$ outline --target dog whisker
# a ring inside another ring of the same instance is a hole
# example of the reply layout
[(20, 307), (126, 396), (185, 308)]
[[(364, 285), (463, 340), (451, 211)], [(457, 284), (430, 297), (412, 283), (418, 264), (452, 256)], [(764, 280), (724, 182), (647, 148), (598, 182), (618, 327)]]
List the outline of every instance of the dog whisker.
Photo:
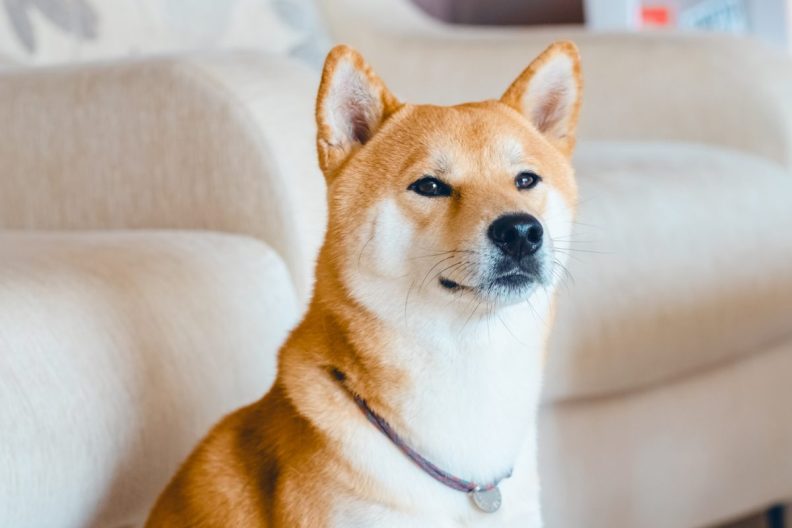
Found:
[(364, 253), (366, 249), (373, 239), (375, 235), (375, 231), (376, 230), (372, 229), (371, 234), (364, 245), (362, 247), (357, 260), (357, 264), (358, 268), (360, 268), (362, 260), (363, 253)]
[(405, 298), (404, 309), (404, 320), (406, 326), (408, 319), (407, 314), (410, 295), (415, 285), (415, 280), (414, 278), (411, 282), (410, 286), (407, 291)]
[(451, 250), (447, 251), (439, 252), (429, 254), (412, 257), (408, 260), (416, 260), (425, 258), (429, 258), (448, 255), (453, 254), (465, 253), (466, 254), (471, 253), (475, 253), (475, 251), (469, 250)]
[(503, 319), (500, 314), (496, 313), (495, 314), (495, 315), (502, 325), (506, 330), (520, 345), (527, 346), (527, 344), (525, 343), (516, 336)]
[(433, 265), (427, 272), (425, 276), (418, 289), (419, 291), (422, 289), (431, 273), (439, 266), (443, 263), (456, 257), (452, 255), (440, 260)]
[(609, 255), (614, 254), (614, 252), (589, 249), (584, 248), (570, 247), (562, 247), (553, 245), (553, 249), (555, 250), (572, 252), (583, 253), (587, 253), (603, 255)]

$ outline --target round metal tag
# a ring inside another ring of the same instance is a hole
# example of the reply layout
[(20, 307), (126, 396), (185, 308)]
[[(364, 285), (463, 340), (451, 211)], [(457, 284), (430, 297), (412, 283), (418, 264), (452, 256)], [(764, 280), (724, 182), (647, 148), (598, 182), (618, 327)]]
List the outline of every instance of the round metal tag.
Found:
[(471, 494), (472, 499), (477, 508), (486, 513), (494, 513), (498, 511), (502, 504), (502, 498), (501, 493), (497, 486), (488, 490), (474, 490)]

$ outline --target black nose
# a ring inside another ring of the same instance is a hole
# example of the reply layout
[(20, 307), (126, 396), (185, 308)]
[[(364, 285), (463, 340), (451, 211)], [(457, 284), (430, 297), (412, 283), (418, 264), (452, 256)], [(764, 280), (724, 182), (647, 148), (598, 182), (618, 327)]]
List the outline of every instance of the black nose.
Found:
[(509, 214), (500, 217), (491, 224), (488, 230), (488, 235), (492, 242), (504, 252), (518, 260), (535, 253), (542, 246), (543, 238), (543, 228), (540, 222), (530, 214)]

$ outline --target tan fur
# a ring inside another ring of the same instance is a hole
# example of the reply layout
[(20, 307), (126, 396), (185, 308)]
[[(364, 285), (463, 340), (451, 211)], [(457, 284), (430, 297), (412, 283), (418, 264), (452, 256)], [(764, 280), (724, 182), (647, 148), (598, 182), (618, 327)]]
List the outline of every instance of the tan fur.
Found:
[[(482, 153), (481, 145), (497, 145), (492, 138), (514, 138), (548, 185), (557, 190), (573, 209), (577, 191), (569, 162), (579, 101), (568, 121), (569, 134), (564, 138), (548, 138), (531, 126), (522, 113), (520, 97), (535, 70), (556, 53), (565, 53), (575, 59), (578, 90), (581, 79), (574, 45), (562, 42), (551, 47), (511, 85), (502, 99), (452, 107), (414, 106), (399, 103), (356, 52), (345, 46), (336, 47), (328, 56), (317, 99), (318, 157), (329, 184), (329, 227), (316, 267), (316, 289), (306, 315), (279, 352), (278, 378), (265, 398), (224, 418), (197, 447), (159, 498), (146, 526), (150, 528), (177, 527), (213, 528), (234, 527), (308, 528), (329, 526), (334, 504), (347, 499), (367, 501), (398, 509), (398, 501), (355, 469), (337, 442), (351, 431), (349, 424), (364, 420), (348, 395), (329, 373), (335, 367), (346, 373), (348, 385), (388, 419), (397, 430), (409, 431), (410, 425), (398, 413), (398, 405), (407, 391), (418, 390), (408, 369), (380, 353), (397, 335), (350, 295), (346, 277), (365, 254), (360, 232), (373, 205), (384, 199), (394, 199), (403, 215), (418, 229), (437, 236), (440, 251), (455, 247), (486, 219), (491, 219), (504, 211), (525, 209), (544, 211), (547, 193), (515, 193), (507, 154), (494, 147)], [(349, 60), (373, 88), (375, 103), (373, 136), (364, 145), (338, 141), (325, 105), (337, 64)], [(412, 180), (429, 171), (444, 173), (459, 194), (443, 203), (425, 203), (403, 192)], [(436, 152), (444, 152), (447, 159), (434, 159)], [(374, 177), (376, 184), (363, 183)]]

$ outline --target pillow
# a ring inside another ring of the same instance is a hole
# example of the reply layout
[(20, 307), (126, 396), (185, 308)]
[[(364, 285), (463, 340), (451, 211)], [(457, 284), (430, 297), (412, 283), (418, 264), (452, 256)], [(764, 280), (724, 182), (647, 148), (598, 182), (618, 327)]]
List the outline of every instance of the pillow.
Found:
[(255, 49), (296, 57), (319, 67), (330, 42), (322, 30), (317, 12), (312, 0), (5, 0), (0, 6), (0, 52), (19, 62), (30, 64), (48, 64), (177, 52), (226, 49)]

